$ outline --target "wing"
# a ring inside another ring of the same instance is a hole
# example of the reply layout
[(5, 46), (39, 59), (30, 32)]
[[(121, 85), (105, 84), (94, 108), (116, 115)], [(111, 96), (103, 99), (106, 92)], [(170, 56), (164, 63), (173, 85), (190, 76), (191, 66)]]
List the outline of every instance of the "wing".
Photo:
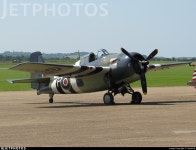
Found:
[(181, 62), (177, 63), (165, 64), (149, 64), (148, 67), (148, 71), (152, 71), (161, 70), (168, 69), (174, 67), (185, 65), (190, 65), (191, 62)]
[(9, 69), (12, 69), (10, 70), (23, 71), (33, 73), (41, 73), (45, 75), (52, 76), (63, 76), (76, 77), (80, 77), (87, 76), (99, 73), (106, 73), (110, 71), (110, 68), (108, 67), (102, 67), (88, 66), (84, 66), (66, 65), (56, 64), (38, 63), (21, 63), (23, 64), (19, 64)]

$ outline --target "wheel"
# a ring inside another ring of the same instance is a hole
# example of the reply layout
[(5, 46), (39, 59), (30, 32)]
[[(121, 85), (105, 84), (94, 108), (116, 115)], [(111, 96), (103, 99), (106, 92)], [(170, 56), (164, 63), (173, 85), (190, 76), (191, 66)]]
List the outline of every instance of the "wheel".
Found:
[(50, 98), (49, 101), (49, 103), (53, 103), (53, 98)]
[(53, 103), (53, 99), (54, 95), (55, 94), (51, 93), (49, 95), (49, 103)]
[(134, 92), (132, 95), (132, 99), (131, 103), (134, 104), (140, 104), (142, 100), (142, 96), (140, 92)]
[(115, 104), (114, 103), (114, 96), (110, 93), (106, 93), (103, 98), (104, 104), (109, 105)]

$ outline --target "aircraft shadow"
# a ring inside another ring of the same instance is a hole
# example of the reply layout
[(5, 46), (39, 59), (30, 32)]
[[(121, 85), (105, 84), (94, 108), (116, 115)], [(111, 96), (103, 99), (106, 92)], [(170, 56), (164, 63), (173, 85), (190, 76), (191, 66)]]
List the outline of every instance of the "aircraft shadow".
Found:
[[(64, 108), (81, 107), (104, 107), (102, 106), (106, 107), (110, 107), (122, 105), (128, 105), (132, 106), (137, 105), (135, 106), (146, 105), (173, 105), (181, 103), (196, 103), (196, 100), (186, 100), (188, 101), (184, 100), (182, 101), (178, 100), (172, 100), (174, 101), (169, 101), (153, 102), (142, 102), (141, 104), (137, 104), (123, 103), (116, 103), (113, 105), (106, 105), (103, 103), (90, 103), (74, 102), (58, 102), (54, 103), (55, 105), (55, 107), (52, 103), (51, 106), (36, 107), (39, 108)], [(45, 103), (27, 103), (30, 104), (47, 104)], [(61, 105), (57, 106), (56, 104), (67, 104), (65, 105)]]

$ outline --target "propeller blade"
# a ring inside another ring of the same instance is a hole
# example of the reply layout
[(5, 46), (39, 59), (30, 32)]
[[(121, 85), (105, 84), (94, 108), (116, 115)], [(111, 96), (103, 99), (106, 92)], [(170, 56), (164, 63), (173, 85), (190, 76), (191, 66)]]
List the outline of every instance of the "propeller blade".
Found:
[(141, 75), (141, 82), (142, 90), (145, 96), (147, 93), (147, 84), (146, 80), (145, 73), (142, 72)]
[(128, 52), (123, 48), (121, 48), (121, 50), (126, 56), (127, 54), (127, 56), (132, 58), (132, 56), (128, 53), (130, 52)]
[(130, 58), (131, 58), (136, 61), (138, 62), (138, 60), (134, 58), (134, 57), (129, 54), (129, 52), (128, 52), (123, 48), (121, 48), (121, 51)]
[(151, 59), (158, 53), (158, 49), (156, 49), (145, 59), (148, 61)]

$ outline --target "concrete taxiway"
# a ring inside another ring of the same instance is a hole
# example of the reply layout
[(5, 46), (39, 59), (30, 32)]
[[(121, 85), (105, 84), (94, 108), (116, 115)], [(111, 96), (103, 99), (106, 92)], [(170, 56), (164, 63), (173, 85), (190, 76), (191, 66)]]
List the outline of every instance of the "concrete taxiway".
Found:
[[(56, 147), (64, 147), (68, 146), (75, 147), (103, 147), (111, 146), (114, 147), (185, 147), (196, 147), (196, 88), (185, 86), (183, 87), (158, 87), (148, 88), (148, 95), (144, 96), (142, 104), (138, 105), (129, 105), (130, 95), (126, 95), (123, 97), (120, 95), (115, 96), (116, 105), (107, 106), (103, 104), (102, 96), (106, 92), (101, 92), (85, 94), (71, 95), (55, 95), (53, 104), (48, 104), (48, 95), (43, 95), (37, 96), (35, 91), (5, 92), (0, 92), (0, 146), (35, 147), (49, 146)], [(141, 91), (141, 87), (135, 90)]]

